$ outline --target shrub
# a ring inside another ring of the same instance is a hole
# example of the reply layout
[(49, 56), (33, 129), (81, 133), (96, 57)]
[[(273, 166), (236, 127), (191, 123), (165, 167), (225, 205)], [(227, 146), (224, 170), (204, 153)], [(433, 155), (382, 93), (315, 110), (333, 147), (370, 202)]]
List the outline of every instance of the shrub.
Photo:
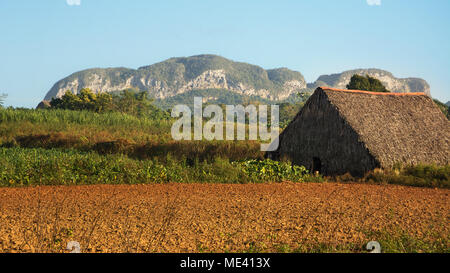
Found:
[(403, 166), (398, 164), (391, 169), (370, 171), (363, 179), (364, 181), (394, 184), (423, 187), (429, 187), (450, 188), (450, 165), (443, 166), (418, 164), (420, 165), (409, 165)]
[(93, 111), (99, 113), (113, 111), (128, 114), (135, 116), (146, 116), (155, 119), (170, 119), (169, 113), (161, 110), (153, 105), (153, 101), (145, 91), (141, 92), (133, 90), (125, 90), (115, 95), (108, 93), (103, 93), (95, 94), (90, 89), (86, 88), (81, 90), (78, 94), (74, 94), (70, 91), (68, 91), (60, 98), (53, 98), (50, 103), (52, 109), (79, 110), (84, 110)]

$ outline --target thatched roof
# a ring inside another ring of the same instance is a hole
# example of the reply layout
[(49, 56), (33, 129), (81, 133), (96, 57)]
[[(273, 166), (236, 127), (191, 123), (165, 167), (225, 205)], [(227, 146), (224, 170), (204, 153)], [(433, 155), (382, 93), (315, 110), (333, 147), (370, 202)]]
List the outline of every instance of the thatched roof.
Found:
[(391, 166), (398, 162), (404, 162), (412, 164), (423, 163), (449, 164), (450, 150), (450, 123), (433, 101), (424, 93), (384, 93), (353, 90), (344, 90), (321, 87), (314, 92), (323, 92), (341, 116), (355, 131), (368, 150), (384, 167)]

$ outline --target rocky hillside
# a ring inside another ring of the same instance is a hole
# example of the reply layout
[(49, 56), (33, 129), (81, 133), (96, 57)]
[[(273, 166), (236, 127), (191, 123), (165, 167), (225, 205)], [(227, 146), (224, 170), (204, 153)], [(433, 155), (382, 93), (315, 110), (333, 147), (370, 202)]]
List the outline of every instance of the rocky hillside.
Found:
[(315, 83), (307, 86), (312, 88), (318, 86), (327, 86), (335, 88), (345, 89), (351, 78), (354, 74), (358, 74), (363, 76), (368, 75), (375, 78), (379, 79), (388, 90), (395, 92), (423, 92), (430, 96), (430, 87), (428, 83), (424, 80), (419, 78), (398, 78), (394, 77), (392, 73), (383, 70), (377, 69), (358, 69), (346, 71), (338, 74), (327, 75), (323, 75), (319, 77)]
[(113, 92), (131, 88), (148, 91), (157, 99), (163, 99), (176, 96), (192, 90), (213, 89), (223, 89), (247, 96), (255, 96), (272, 100), (282, 100), (299, 91), (306, 88), (306, 82), (301, 73), (284, 68), (266, 70), (258, 66), (229, 60), (219, 56), (211, 55), (201, 55), (184, 58), (173, 58), (163, 62), (140, 68), (136, 70), (124, 68), (90, 69), (75, 73), (56, 83), (46, 95), (45, 100), (62, 96), (68, 89), (76, 93), (83, 88), (89, 88), (96, 92)]
[(284, 68), (266, 70), (258, 66), (240, 62), (235, 62), (216, 55), (199, 55), (185, 58), (174, 58), (158, 63), (136, 69), (121, 68), (91, 69), (78, 72), (73, 74), (68, 77), (57, 82), (46, 95), (45, 100), (62, 96), (68, 89), (75, 93), (84, 88), (89, 88), (95, 92), (112, 92), (125, 90), (130, 88), (149, 92), (155, 98), (161, 101), (171, 98), (182, 98), (191, 91), (200, 90), (214, 90), (224, 92), (230, 91), (234, 93), (232, 96), (250, 97), (255, 96), (265, 100), (276, 101), (295, 98), (295, 94), (301, 91), (310, 91), (319, 86), (327, 86), (337, 88), (345, 88), (353, 74), (369, 75), (378, 79), (390, 90), (396, 92), (424, 92), (430, 95), (430, 87), (425, 80), (416, 78), (398, 79), (389, 72), (377, 69), (360, 69), (347, 71), (337, 74), (320, 76), (316, 82), (307, 84), (301, 73)]

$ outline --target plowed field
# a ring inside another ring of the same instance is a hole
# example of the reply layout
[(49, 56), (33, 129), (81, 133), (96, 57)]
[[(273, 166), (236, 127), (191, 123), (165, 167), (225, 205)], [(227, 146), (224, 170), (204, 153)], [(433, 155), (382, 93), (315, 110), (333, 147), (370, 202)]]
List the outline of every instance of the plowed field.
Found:
[(248, 184), (244, 185), (210, 184), (117, 185), (54, 187), (0, 188), (0, 252), (64, 252), (68, 241), (79, 241), (83, 252), (255, 252), (314, 251), (363, 251), (363, 247), (369, 240), (378, 240), (387, 243), (398, 239), (405, 243), (426, 242), (448, 248), (450, 207), (449, 190), (385, 185), (318, 183), (279, 183), (275, 184)]

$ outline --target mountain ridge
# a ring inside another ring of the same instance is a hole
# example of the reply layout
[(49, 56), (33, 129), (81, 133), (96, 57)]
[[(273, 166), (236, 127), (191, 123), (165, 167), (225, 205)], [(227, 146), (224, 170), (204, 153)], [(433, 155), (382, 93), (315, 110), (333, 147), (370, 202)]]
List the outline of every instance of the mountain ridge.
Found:
[(273, 101), (283, 101), (299, 92), (310, 91), (316, 87), (324, 85), (337, 88), (344, 88), (353, 74), (367, 74), (380, 79), (387, 88), (395, 92), (424, 92), (430, 95), (430, 87), (425, 80), (417, 78), (397, 78), (390, 72), (379, 69), (360, 69), (345, 71), (341, 73), (320, 76), (314, 83), (307, 83), (302, 73), (286, 68), (265, 69), (259, 66), (242, 62), (237, 62), (215, 55), (204, 54), (188, 57), (177, 57), (136, 69), (122, 67), (114, 68), (91, 68), (74, 73), (54, 84), (45, 97), (47, 101), (56, 97), (60, 97), (68, 90), (77, 93), (83, 88), (89, 88), (96, 93), (121, 91), (130, 88), (148, 92), (156, 99), (162, 100), (194, 90), (204, 90), (208, 89), (227, 90), (245, 96), (254, 96)]
[(62, 96), (68, 89), (75, 93), (84, 88), (89, 88), (96, 92), (110, 92), (133, 88), (148, 92), (156, 98), (161, 99), (174, 96), (187, 91), (198, 89), (225, 89), (245, 95), (255, 96), (275, 100), (281, 100), (296, 92), (306, 88), (306, 81), (301, 73), (284, 68), (271, 69), (267, 70), (255, 65), (232, 61), (216, 55), (198, 55), (189, 57), (172, 58), (162, 62), (136, 69), (123, 68), (89, 69), (77, 72), (57, 82), (47, 94), (45, 100)]

